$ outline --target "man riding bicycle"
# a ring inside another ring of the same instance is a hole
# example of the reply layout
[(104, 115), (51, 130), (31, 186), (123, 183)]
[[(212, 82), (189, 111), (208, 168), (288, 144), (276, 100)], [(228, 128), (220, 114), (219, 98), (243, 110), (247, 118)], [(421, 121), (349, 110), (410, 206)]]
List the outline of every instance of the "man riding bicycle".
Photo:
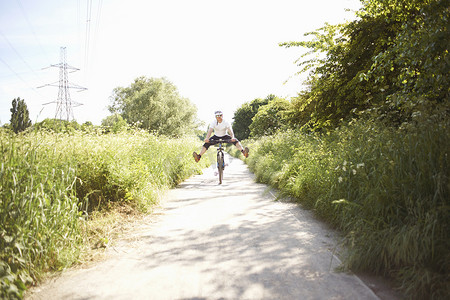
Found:
[[(204, 144), (199, 154), (195, 152), (193, 154), (195, 161), (198, 162), (201, 158), (201, 157), (215, 141), (220, 140), (218, 139), (228, 140), (236, 146), (243, 154), (247, 159), (249, 151), (248, 147), (243, 148), (239, 140), (234, 137), (234, 133), (231, 126), (228, 122), (223, 120), (223, 115), (222, 111), (216, 111), (215, 116), (216, 120), (215, 120), (210, 124)], [(211, 135), (214, 130), (214, 134), (212, 137)]]

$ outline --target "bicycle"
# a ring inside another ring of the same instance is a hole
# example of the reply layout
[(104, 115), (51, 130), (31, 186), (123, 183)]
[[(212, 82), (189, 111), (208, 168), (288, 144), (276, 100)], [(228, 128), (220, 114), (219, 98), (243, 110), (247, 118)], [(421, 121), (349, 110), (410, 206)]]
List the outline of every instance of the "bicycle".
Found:
[(223, 177), (223, 173), (225, 166), (224, 153), (223, 151), (224, 149), (222, 144), (225, 143), (231, 143), (231, 141), (229, 140), (218, 139), (214, 141), (215, 146), (216, 144), (220, 145), (217, 147), (217, 164), (219, 179), (219, 184), (222, 184)]

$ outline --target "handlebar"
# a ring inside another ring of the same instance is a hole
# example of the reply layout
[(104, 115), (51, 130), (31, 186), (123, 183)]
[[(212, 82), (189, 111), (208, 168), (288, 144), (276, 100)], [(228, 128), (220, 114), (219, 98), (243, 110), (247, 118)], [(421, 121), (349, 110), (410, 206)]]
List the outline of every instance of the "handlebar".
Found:
[(210, 140), (210, 144), (213, 145), (221, 143), (232, 143), (231, 139), (225, 139), (227, 140), (221, 139), (217, 139), (219, 140)]

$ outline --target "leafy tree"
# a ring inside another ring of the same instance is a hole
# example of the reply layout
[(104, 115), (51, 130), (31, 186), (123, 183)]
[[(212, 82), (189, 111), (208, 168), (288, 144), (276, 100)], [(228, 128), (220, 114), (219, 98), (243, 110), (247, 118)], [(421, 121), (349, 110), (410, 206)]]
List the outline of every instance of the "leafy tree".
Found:
[(275, 97), (275, 98), (270, 100), (269, 103), (259, 108), (257, 114), (253, 118), (252, 122), (250, 126), (251, 136), (254, 137), (258, 137), (267, 135), (271, 135), (275, 133), (286, 125), (287, 125), (286, 118), (285, 119), (286, 114), (290, 109), (291, 105), (289, 101), (282, 98)]
[(299, 113), (303, 115), (297, 120), (300, 126), (307, 125), (314, 128), (336, 126), (341, 119), (348, 119), (354, 117), (356, 110), (365, 110), (373, 103), (367, 103), (367, 95), (372, 87), (361, 81), (359, 75), (362, 70), (368, 70), (372, 64), (371, 57), (379, 51), (379, 46), (383, 44), (382, 40), (386, 39), (386, 30), (379, 20), (371, 20), (365, 23), (355, 23), (344, 25), (326, 25), (315, 32), (309, 33), (305, 36), (315, 36), (312, 41), (295, 42), (280, 44), (288, 47), (297, 46), (306, 47), (312, 49), (301, 58), (314, 53), (322, 53), (321, 56), (302, 61), (299, 65), (304, 67), (300, 72), (311, 70), (310, 76), (308, 80), (309, 91), (305, 94), (295, 98), (293, 102), (294, 106), (300, 109)]
[(448, 75), (450, 71), (449, 52), (448, 54), (450, 35), (448, 28), (449, 20), (449, 0), (425, 0), (392, 1), (368, 1), (360, 15), (364, 18), (369, 18), (386, 19), (397, 24), (395, 34), (392, 39), (386, 41), (386, 47), (372, 58), (373, 63), (367, 73), (362, 74), (364, 79), (368, 81), (376, 81), (379, 86), (388, 86), (392, 92), (388, 94), (387, 100), (390, 106), (408, 110), (419, 101), (442, 103), (449, 100), (449, 89), (450, 79)]
[(31, 126), (31, 121), (29, 118), (29, 112), (26, 104), (24, 100), (19, 98), (17, 98), (12, 100), (11, 116), (10, 125), (13, 131), (16, 133), (23, 131), (27, 128)]
[(273, 95), (269, 95), (264, 99), (257, 98), (249, 102), (244, 103), (241, 107), (238, 108), (234, 114), (232, 127), (236, 137), (240, 140), (248, 139), (250, 135), (250, 126), (252, 122), (253, 117), (257, 114), (259, 108), (264, 105), (268, 104), (271, 99), (276, 97)]
[[(368, 0), (363, 2), (363, 7), (358, 13), (359, 18), (352, 22), (335, 26), (327, 24), (322, 28), (306, 35), (314, 38), (308, 41), (281, 43), (286, 47), (305, 47), (311, 50), (299, 59), (300, 72), (310, 71), (307, 91), (293, 101), (294, 106), (300, 111), (290, 115), (298, 117), (297, 124), (301, 126), (309, 125), (313, 127), (333, 127), (339, 124), (341, 120), (357, 117), (361, 112), (376, 111), (378, 116), (389, 120), (392, 125), (408, 119), (423, 103), (430, 104), (448, 102), (449, 71), (448, 44), (449, 37), (448, 28), (448, 0)], [(313, 53), (315, 57), (308, 59)]]
[(197, 109), (193, 103), (188, 99), (180, 96), (175, 86), (165, 78), (153, 78), (139, 77), (128, 87), (118, 87), (114, 89), (112, 97), (112, 103), (109, 109), (112, 113), (120, 114), (128, 123), (150, 131), (165, 135), (174, 136), (178, 136), (193, 131), (197, 126)]

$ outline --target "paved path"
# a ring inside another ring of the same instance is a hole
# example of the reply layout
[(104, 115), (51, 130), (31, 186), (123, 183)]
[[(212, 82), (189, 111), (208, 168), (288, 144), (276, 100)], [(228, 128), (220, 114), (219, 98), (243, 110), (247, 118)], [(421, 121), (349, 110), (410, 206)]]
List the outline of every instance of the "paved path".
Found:
[(331, 232), (322, 224), (311, 217), (310, 213), (302, 210), (291, 204), (277, 202), (265, 185), (255, 183), (252, 175), (240, 160), (228, 157), (229, 165), (225, 170), (224, 183), (219, 186), (211, 168), (203, 174), (193, 177), (169, 192), (159, 214), (153, 216), (154, 221), (148, 223), (114, 247), (111, 257), (86, 269), (72, 270), (34, 290), (29, 299), (340, 299), (379, 299), (357, 276), (337, 272), (333, 269), (340, 263), (332, 253), (334, 243)]

